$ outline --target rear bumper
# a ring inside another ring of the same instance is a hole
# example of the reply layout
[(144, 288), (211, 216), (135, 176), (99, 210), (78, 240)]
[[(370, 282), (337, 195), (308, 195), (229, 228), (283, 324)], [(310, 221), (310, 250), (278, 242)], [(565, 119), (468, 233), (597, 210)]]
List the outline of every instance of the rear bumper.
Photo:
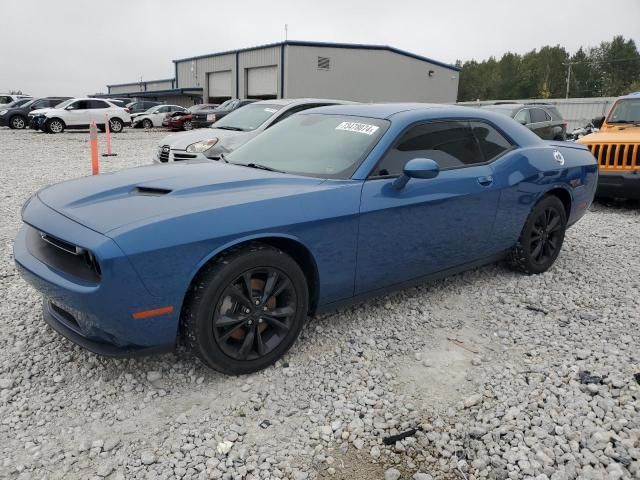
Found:
[(640, 199), (640, 174), (636, 171), (632, 172), (618, 173), (601, 171), (599, 177), (596, 196), (614, 198)]

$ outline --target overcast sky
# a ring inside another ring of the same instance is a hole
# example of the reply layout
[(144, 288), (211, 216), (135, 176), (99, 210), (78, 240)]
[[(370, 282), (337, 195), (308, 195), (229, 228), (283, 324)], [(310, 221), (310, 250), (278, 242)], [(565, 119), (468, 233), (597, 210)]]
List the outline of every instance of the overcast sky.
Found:
[(33, 95), (63, 95), (76, 96), (106, 91), (106, 84), (174, 77), (173, 59), (284, 40), (284, 23), (289, 25), (289, 39), (334, 42), (386, 44), (445, 62), (501, 56), (506, 51), (522, 53), (546, 44), (566, 46), (573, 53), (580, 45), (591, 46), (620, 34), (640, 44), (640, 0), (384, 0), (231, 0), (0, 0), (0, 92), (19, 89)]

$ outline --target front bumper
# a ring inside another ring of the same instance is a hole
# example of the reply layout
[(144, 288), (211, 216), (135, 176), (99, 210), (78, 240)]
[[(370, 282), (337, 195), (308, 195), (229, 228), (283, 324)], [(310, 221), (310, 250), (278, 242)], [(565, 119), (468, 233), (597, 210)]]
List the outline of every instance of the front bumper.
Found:
[(202, 120), (198, 119), (194, 119), (193, 118), (192, 123), (193, 128), (205, 128), (211, 126), (215, 121)]
[(168, 146), (158, 147), (158, 151), (154, 159), (154, 163), (165, 163), (177, 161), (194, 160), (209, 160), (203, 153), (194, 153), (186, 152), (186, 150), (176, 150), (168, 148)]
[[(152, 295), (146, 288), (130, 262), (114, 241), (59, 214), (42, 203), (36, 196), (31, 199), (24, 209), (23, 216), (26, 224), (22, 226), (14, 243), (14, 256), (17, 268), (22, 277), (44, 296), (43, 317), (54, 330), (83, 347), (98, 354), (109, 356), (130, 356), (172, 350), (175, 346), (180, 308), (177, 304), (171, 313), (143, 319), (134, 319), (132, 313), (172, 305), (173, 300)], [(38, 242), (40, 233), (71, 243), (92, 252), (98, 260), (100, 276), (94, 277), (84, 277), (61, 261), (56, 261), (57, 248), (48, 246), (41, 248)]]
[(640, 200), (640, 171), (626, 172), (609, 172), (600, 170), (600, 172), (596, 194), (597, 197), (616, 198), (622, 198)]
[(7, 115), (4, 115), (0, 116), (0, 127), (5, 127), (9, 126), (9, 122), (7, 120)]

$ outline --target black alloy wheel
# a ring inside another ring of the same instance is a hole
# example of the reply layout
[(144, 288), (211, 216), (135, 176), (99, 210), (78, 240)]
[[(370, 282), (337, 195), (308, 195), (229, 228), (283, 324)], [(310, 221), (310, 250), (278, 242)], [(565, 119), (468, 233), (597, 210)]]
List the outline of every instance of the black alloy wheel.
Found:
[(215, 309), (212, 321), (215, 340), (223, 352), (232, 358), (240, 361), (253, 360), (264, 356), (274, 350), (286, 337), (291, 328), (296, 311), (296, 294), (290, 279), (285, 273), (276, 268), (263, 268), (259, 267), (246, 272), (237, 278), (225, 289)]
[(554, 264), (560, 252), (564, 240), (567, 222), (567, 213), (561, 200), (556, 195), (547, 195), (536, 204), (529, 216), (518, 241), (511, 252), (510, 263), (514, 268), (528, 274), (535, 274), (545, 272)]
[(253, 242), (233, 247), (214, 258), (193, 281), (184, 304), (181, 319), (181, 337), (191, 351), (206, 365), (221, 372), (233, 374), (243, 374), (255, 372), (271, 365), (284, 355), (299, 335), (306, 319), (309, 307), (309, 292), (306, 276), (295, 260), (281, 250), (266, 244)]

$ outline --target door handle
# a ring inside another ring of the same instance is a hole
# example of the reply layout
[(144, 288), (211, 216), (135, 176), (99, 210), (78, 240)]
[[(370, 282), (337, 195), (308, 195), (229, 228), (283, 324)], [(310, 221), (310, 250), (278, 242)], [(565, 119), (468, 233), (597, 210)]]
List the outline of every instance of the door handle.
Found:
[(493, 182), (493, 177), (491, 176), (482, 176), (477, 178), (478, 183), (482, 186), (490, 186)]

